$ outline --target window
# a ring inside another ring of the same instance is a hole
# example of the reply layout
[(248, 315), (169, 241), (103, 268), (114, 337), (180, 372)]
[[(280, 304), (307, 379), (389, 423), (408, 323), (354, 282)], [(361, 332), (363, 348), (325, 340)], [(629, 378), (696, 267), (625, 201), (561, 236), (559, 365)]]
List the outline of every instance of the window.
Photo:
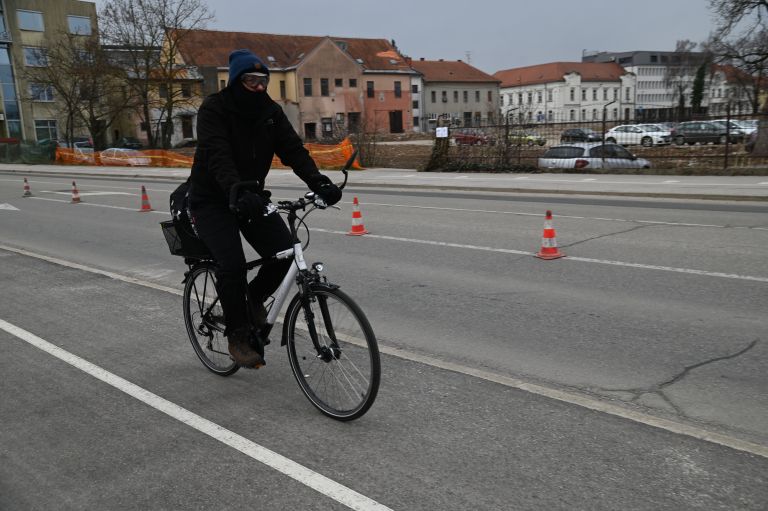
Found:
[(475, 102), (480, 102), (480, 91), (475, 91)]
[(20, 30), (35, 31), (42, 32), (45, 30), (42, 12), (35, 11), (17, 10), (17, 17), (19, 28)]
[(586, 101), (587, 99), (587, 90), (586, 88), (582, 88), (582, 101)]
[(553, 121), (553, 112), (554, 111), (550, 110), (548, 112), (548, 121), (551, 122)]
[(91, 27), (91, 19), (88, 17), (69, 15), (67, 17), (69, 29), (70, 34), (83, 35), (91, 35), (92, 32)]
[(615, 108), (613, 110), (613, 119), (616, 120), (618, 119), (618, 110), (619, 109)]
[(335, 87), (342, 88), (343, 86), (343, 79), (338, 78), (334, 80)]
[(286, 90), (286, 84), (285, 80), (280, 80), (279, 82), (280, 96), (281, 99), (286, 99), (287, 95)]
[(321, 83), (320, 81), (321, 89), (321, 96), (329, 96), (329, 79), (327, 78), (321, 78)]
[(312, 79), (310, 78), (304, 78), (303, 80), (304, 92), (304, 96), (312, 96)]
[(606, 88), (604, 89), (603, 90), (603, 100), (606, 101), (608, 100), (608, 89)]
[(581, 112), (581, 120), (586, 120), (586, 109), (582, 109)]
[[(182, 83), (180, 89), (181, 87), (181, 96), (184, 98), (190, 98), (192, 95), (191, 83)], [(191, 137), (184, 137), (187, 138), (193, 138)]]
[(436, 103), (436, 91), (431, 91), (431, 101), (432, 103)]
[(443, 103), (447, 103), (448, 102), (447, 91), (441, 91), (442, 95), (442, 101)]
[(532, 92), (528, 92), (527, 95), (527, 102), (528, 104), (532, 103)]
[(349, 79), (349, 87), (352, 88), (356, 88), (357, 86), (357, 79)]
[[(575, 101), (575, 88), (570, 88), (570, 101)], [(573, 120), (572, 118), (571, 120)]]
[(413, 126), (415, 127), (419, 127), (420, 120), (419, 116), (414, 116), (413, 119)]
[(185, 115), (181, 117), (182, 138), (189, 139), (194, 138), (193, 127), (193, 117), (189, 115)]
[(226, 80), (221, 79), (219, 85), (219, 90), (221, 90), (225, 88), (226, 86)]
[(547, 102), (553, 102), (553, 92), (554, 91), (551, 90), (547, 91)]
[(419, 101), (417, 100), (413, 100), (412, 103), (412, 109), (418, 109), (419, 107)]
[(50, 85), (46, 85), (34, 83), (30, 83), (30, 94), (32, 101), (49, 102), (54, 101), (53, 89)]
[(374, 82), (372, 81), (367, 81), (367, 97), (369, 98), (373, 98), (375, 94), (374, 93)]
[(463, 101), (464, 103), (468, 103), (468, 91), (464, 90), (466, 91), (463, 91)]
[(355, 132), (359, 130), (360, 124), (361, 114), (358, 112), (348, 112), (348, 130), (351, 132)]
[(57, 130), (57, 120), (35, 120), (35, 129), (36, 137), (37, 141), (48, 139), (58, 139)]
[(412, 92), (413, 94), (417, 94), (419, 92), (419, 88), (418, 84), (413, 84), (412, 87)]
[(47, 66), (47, 56), (46, 52), (44, 48), (34, 47), (23, 47), (24, 54), (24, 58), (26, 66), (37, 67), (43, 67)]
[(625, 99), (626, 101), (630, 101), (630, 87), (627, 87), (625, 91)]
[(619, 89), (615, 87), (613, 97), (614, 101), (617, 101), (619, 97)]
[(650, 58), (650, 62), (653, 63), (657, 63), (658, 61), (658, 56), (656, 55), (651, 55)]
[(400, 81), (395, 81), (394, 84), (394, 92), (395, 98), (401, 98), (402, 96), (402, 86)]
[(537, 103), (542, 103), (542, 97), (543, 99), (542, 93), (541, 91), (537, 91)]
[(163, 99), (167, 99), (168, 97), (168, 88), (166, 84), (160, 84), (158, 90), (159, 97)]
[[(493, 100), (492, 91), (488, 91), (487, 94), (488, 102), (492, 102)], [(540, 100), (539, 102), (541, 102)]]
[(592, 120), (598, 120), (598, 111), (597, 109), (593, 109), (592, 112)]
[(333, 122), (332, 118), (321, 118), (322, 132), (322, 137), (330, 137), (333, 132)]
[(595, 87), (592, 91), (592, 97), (593, 101), (596, 101), (598, 98), (598, 89), (596, 88)]
[(523, 95), (522, 93), (518, 93), (518, 105), (522, 105), (523, 103)]
[(458, 103), (459, 101), (459, 96), (458, 91), (453, 91), (453, 99), (454, 103)]
[[(569, 119), (570, 121), (574, 121), (575, 119), (575, 112), (572, 108), (569, 112)], [(570, 90), (573, 92), (573, 89)]]

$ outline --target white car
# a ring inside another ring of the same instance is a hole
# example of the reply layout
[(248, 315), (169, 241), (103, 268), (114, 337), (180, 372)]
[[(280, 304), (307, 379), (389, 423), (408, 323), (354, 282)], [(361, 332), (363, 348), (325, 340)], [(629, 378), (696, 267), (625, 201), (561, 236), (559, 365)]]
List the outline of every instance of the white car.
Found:
[(121, 148), (109, 148), (100, 152), (100, 157), (102, 165), (133, 166), (149, 166), (151, 163), (151, 159), (139, 151), (133, 149)]
[(671, 139), (670, 132), (652, 124), (642, 124), (638, 125), (623, 125), (617, 126), (607, 131), (605, 135), (605, 141), (622, 145), (642, 145), (646, 147), (650, 147), (656, 145), (667, 145), (671, 143)]
[(597, 142), (595, 143), (573, 143), (554, 146), (547, 150), (538, 160), (538, 167), (550, 169), (585, 169), (583, 170), (606, 168), (650, 168), (651, 164), (648, 160), (637, 157), (620, 145), (609, 143), (604, 144)]

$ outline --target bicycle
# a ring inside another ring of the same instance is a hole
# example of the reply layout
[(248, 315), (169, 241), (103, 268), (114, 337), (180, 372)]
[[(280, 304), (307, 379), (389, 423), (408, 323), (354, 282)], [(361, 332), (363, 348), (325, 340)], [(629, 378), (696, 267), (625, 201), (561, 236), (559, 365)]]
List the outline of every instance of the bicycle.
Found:
[[(297, 234), (301, 224), (310, 232), (304, 220), (313, 211), (327, 207), (322, 198), (308, 191), (303, 197), (293, 201), (279, 201), (271, 207), (286, 214), (294, 246), (272, 257), (247, 262), (247, 271), (252, 270), (271, 260), (293, 258), (294, 262), (275, 293), (265, 304), (267, 311), (266, 325), (262, 330), (265, 337), (269, 335), (292, 288), (299, 288), (288, 304), (283, 320), (281, 345), (286, 347), (291, 369), (303, 393), (320, 412), (336, 420), (347, 421), (361, 417), (372, 405), (376, 397), (380, 381), (380, 358), (376, 337), (362, 309), (323, 274), (324, 266), (320, 261), (307, 266), (304, 256), (309, 240), (304, 247)], [(198, 249), (194, 255), (184, 255), (190, 269), (185, 273), (183, 298), (184, 318), (188, 335), (196, 354), (205, 367), (217, 375), (230, 376), (240, 368), (230, 357), (224, 332), (224, 317), (216, 289), (216, 263), (210, 253), (204, 254)], [(250, 186), (258, 186), (258, 182), (240, 182), (233, 187), (230, 194), (230, 208), (236, 213), (237, 192)], [(348, 170), (357, 155), (356, 151), (343, 167), (344, 181), (340, 186), (343, 190), (348, 178)], [(252, 325), (256, 324), (251, 307), (247, 307)]]

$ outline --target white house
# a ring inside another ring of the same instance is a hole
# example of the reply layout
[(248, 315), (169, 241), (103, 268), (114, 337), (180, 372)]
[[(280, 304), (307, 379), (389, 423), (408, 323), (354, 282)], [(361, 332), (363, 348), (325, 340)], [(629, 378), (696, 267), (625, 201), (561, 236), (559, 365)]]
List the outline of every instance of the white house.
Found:
[(604, 109), (607, 121), (629, 121), (634, 119), (636, 77), (617, 64), (610, 63), (555, 62), (499, 71), (493, 75), (501, 81), (500, 93), (502, 117), (517, 122), (536, 123), (602, 121)]

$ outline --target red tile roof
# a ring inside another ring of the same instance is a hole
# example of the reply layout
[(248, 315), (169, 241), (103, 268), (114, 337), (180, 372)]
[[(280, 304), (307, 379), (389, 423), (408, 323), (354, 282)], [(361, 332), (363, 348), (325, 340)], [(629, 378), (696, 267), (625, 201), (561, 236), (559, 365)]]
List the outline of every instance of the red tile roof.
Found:
[(710, 71), (714, 72), (721, 71), (724, 75), (727, 83), (751, 83), (757, 79), (744, 71), (730, 64), (724, 65), (713, 64)]
[(245, 48), (250, 50), (262, 59), (267, 66), (282, 69), (296, 66), (316, 47), (328, 37), (335, 42), (367, 70), (394, 71), (410, 71), (408, 64), (391, 43), (384, 39), (365, 39), (355, 38), (289, 35), (201, 30), (190, 30), (184, 32), (179, 44), (181, 55), (188, 64), (199, 66), (227, 67), (229, 53), (236, 49)]
[(418, 60), (411, 62), (411, 67), (422, 74), (425, 82), (477, 82), (500, 83), (498, 79), (462, 61), (434, 61)]
[(579, 73), (583, 82), (604, 81), (618, 81), (626, 72), (619, 64), (615, 63), (554, 62), (550, 63), (504, 70), (496, 72), (494, 76), (502, 82), (501, 87), (510, 87), (563, 81), (564, 75), (574, 72)]

